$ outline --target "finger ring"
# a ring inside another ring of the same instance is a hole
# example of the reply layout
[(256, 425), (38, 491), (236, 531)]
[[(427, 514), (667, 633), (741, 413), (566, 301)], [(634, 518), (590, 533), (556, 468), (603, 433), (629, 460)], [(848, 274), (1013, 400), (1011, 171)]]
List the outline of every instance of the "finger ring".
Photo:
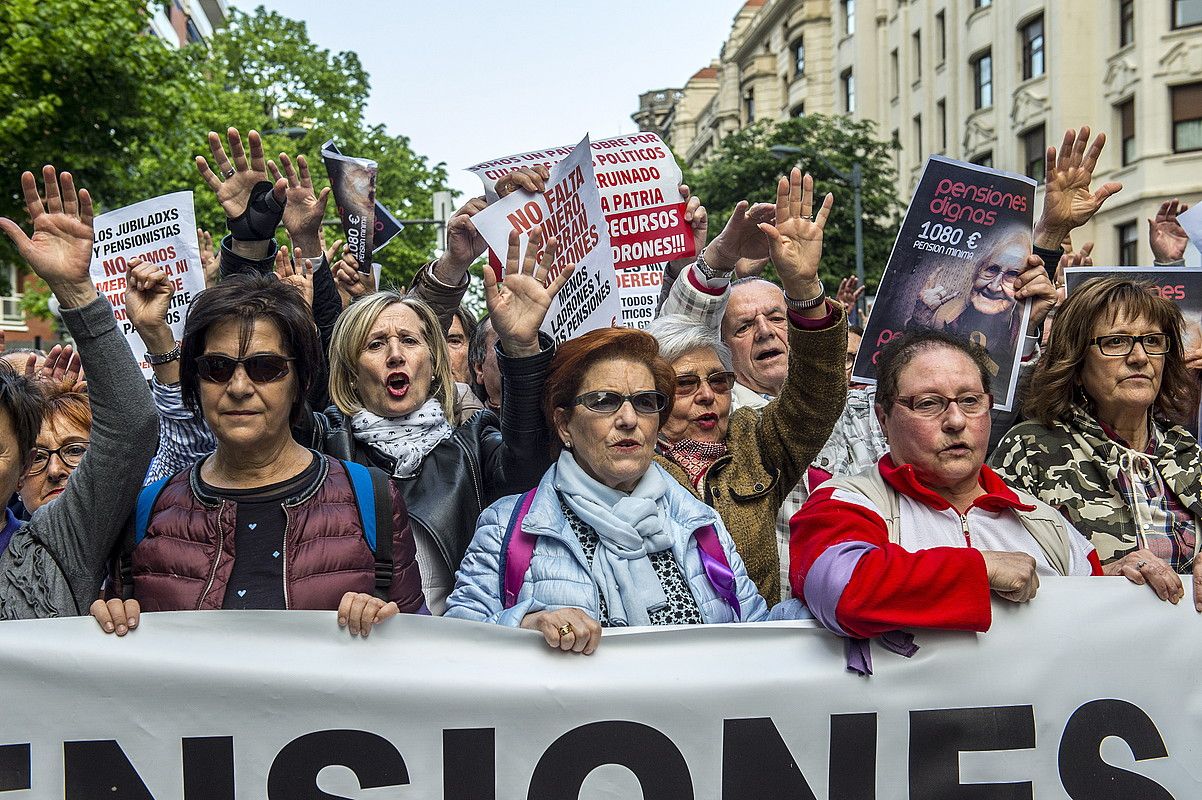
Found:
[(1140, 560), (1136, 565), (1137, 570), (1141, 570), (1145, 567), (1147, 563), (1146, 560)]
[(236, 172), (236, 168), (232, 167), (224, 173), (224, 177), (227, 178), (232, 177)]
[(558, 632), (561, 637), (563, 637), (574, 633), (574, 629), (571, 623), (566, 623), (558, 628)]

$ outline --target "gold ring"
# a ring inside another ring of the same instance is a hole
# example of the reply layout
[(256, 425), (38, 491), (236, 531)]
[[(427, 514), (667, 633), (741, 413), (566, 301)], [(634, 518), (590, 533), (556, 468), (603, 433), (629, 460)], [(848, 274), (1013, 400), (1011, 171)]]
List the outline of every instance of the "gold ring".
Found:
[(574, 629), (571, 623), (566, 623), (558, 628), (558, 632), (561, 637), (563, 637), (574, 633)]

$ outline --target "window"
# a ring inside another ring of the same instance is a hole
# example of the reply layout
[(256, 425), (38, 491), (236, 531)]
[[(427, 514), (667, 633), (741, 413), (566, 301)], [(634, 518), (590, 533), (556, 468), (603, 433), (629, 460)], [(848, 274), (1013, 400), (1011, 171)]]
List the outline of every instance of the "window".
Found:
[(804, 103), (800, 103), (792, 109), (790, 113), (792, 118), (799, 118), (805, 116), (805, 108)]
[(1135, 124), (1134, 99), (1130, 98), (1116, 107), (1120, 118), (1121, 146), (1121, 164), (1125, 166), (1135, 161)]
[(1134, 0), (1120, 0), (1119, 9), (1119, 44), (1121, 48), (1134, 43)]
[(936, 47), (937, 65), (943, 64), (946, 59), (946, 20), (944, 11), (940, 11), (935, 15), (936, 31)]
[(1135, 220), (1116, 226), (1116, 230), (1118, 242), (1118, 266), (1138, 266), (1138, 228)]
[(1046, 162), (1046, 146), (1045, 129), (1044, 125), (1040, 125), (1021, 135), (1024, 158), (1024, 170), (1026, 175), (1040, 182), (1043, 181)]
[(21, 306), (22, 296), (19, 290), (20, 280), (18, 270), (14, 264), (10, 263), (0, 267), (4, 279), (7, 284), (7, 291), (0, 299), (0, 322), (9, 325), (21, 325), (25, 324), (24, 313)]
[(939, 135), (939, 149), (941, 153), (946, 153), (947, 149), (947, 126), (946, 103), (946, 99), (940, 99), (936, 105), (938, 131)]
[(921, 36), (921, 32), (916, 32), (912, 34), (912, 45), (914, 64), (914, 81), (921, 80), (922, 74), (922, 59)]
[(855, 0), (841, 0), (845, 35), (851, 35), (855, 33)]
[(799, 37), (793, 45), (792, 50), (794, 55), (795, 69), (795, 77), (802, 77), (805, 73), (805, 50), (803, 38)]
[(755, 110), (754, 89), (748, 89), (744, 95), (744, 106), (746, 121), (749, 124), (755, 122)]
[(1202, 0), (1172, 0), (1172, 27), (1175, 29), (1202, 24)]
[(855, 112), (855, 92), (854, 75), (851, 69), (847, 69), (841, 76), (844, 99), (844, 106), (846, 113), (850, 114)]
[(1023, 73), (1024, 80), (1043, 75), (1045, 71), (1045, 44), (1043, 18), (1041, 15), (1022, 27), (1021, 32), (1023, 47), (1022, 55)]
[(1182, 152), (1202, 149), (1202, 83), (1170, 87), (1173, 124), (1173, 148), (1175, 152)]
[(974, 96), (974, 108), (979, 109), (988, 107), (992, 105), (992, 63), (990, 50), (974, 58), (971, 63), (973, 74)]
[(918, 165), (922, 164), (924, 156), (922, 121), (921, 115), (916, 115), (913, 119), (913, 124), (914, 146), (913, 152), (914, 156), (914, 164)]
[(993, 166), (993, 158), (992, 151), (985, 151), (970, 159), (970, 162), (977, 165), (992, 168)]
[(891, 145), (893, 152), (893, 162), (894, 172), (899, 175), (901, 174), (901, 147), (899, 130), (894, 129), (891, 134)]
[(891, 98), (895, 100), (899, 97), (900, 90), (899, 63), (899, 57), (898, 52), (895, 48), (890, 55), (891, 72), (890, 70), (891, 87), (892, 91)]
[(988, 7), (992, 5), (992, 0), (974, 0), (974, 8), (983, 8)]

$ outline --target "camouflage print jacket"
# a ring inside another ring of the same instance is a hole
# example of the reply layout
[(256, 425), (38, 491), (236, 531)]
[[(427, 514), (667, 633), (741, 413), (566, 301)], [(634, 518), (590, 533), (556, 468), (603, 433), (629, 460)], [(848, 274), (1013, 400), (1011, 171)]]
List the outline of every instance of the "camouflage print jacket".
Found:
[[(1094, 545), (1103, 564), (1111, 562), (1138, 548), (1137, 522), (1120, 489), (1120, 453), (1125, 449), (1106, 435), (1097, 420), (1076, 405), (1068, 422), (1058, 421), (1050, 428), (1034, 420), (1021, 423), (1008, 432), (990, 458), (990, 465), (1009, 484), (1030, 493), (1059, 510)], [(1202, 518), (1202, 447), (1185, 427), (1155, 422), (1159, 440), (1153, 460), (1163, 482), (1196, 519)]]

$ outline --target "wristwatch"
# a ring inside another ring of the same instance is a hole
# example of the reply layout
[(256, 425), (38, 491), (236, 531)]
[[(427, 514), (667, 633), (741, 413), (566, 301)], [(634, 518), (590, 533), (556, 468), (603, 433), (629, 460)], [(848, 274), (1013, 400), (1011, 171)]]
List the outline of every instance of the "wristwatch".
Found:
[(180, 346), (177, 342), (174, 347), (166, 353), (160, 354), (145, 353), (144, 358), (151, 366), (158, 366), (166, 364), (178, 359), (181, 357), (181, 350)]
[(695, 264), (697, 268), (708, 281), (717, 278), (728, 278), (733, 270), (717, 270), (706, 262), (704, 258), (705, 247), (697, 255)]
[(822, 304), (826, 300), (825, 289), (820, 283), (820, 291), (815, 297), (804, 300), (799, 300), (789, 297), (787, 293), (785, 295), (785, 300), (787, 307), (791, 310), (799, 312), (812, 309)]

